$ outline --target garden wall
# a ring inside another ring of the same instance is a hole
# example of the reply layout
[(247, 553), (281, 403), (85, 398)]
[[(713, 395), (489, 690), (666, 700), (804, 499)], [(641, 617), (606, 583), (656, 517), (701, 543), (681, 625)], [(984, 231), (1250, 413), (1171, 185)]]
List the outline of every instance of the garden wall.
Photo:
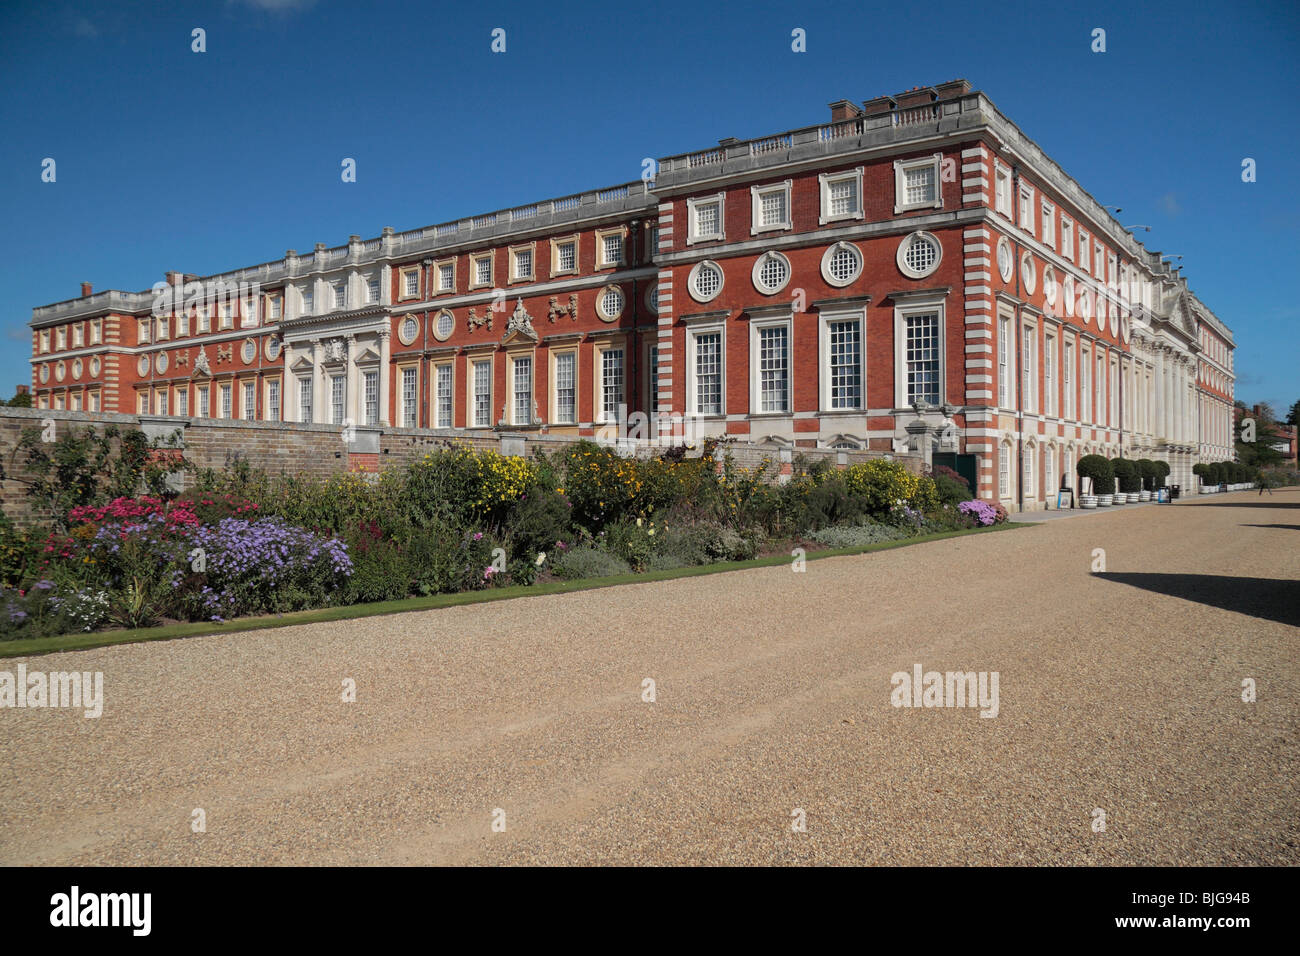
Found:
[[(187, 458), (199, 467), (223, 469), (237, 456), (256, 468), (325, 477), (345, 470), (373, 472), (386, 467), (406, 465), (450, 440), (507, 454), (531, 455), (539, 447), (549, 453), (572, 444), (576, 439), (533, 433), (505, 432), (476, 435), (440, 430), (357, 426), (346, 443), (338, 426), (249, 421), (146, 416), (0, 407), (0, 467), (5, 477), (0, 483), (0, 508), (19, 525), (31, 524), (33, 516), (26, 493), (25, 464), (16, 449), (23, 428), (40, 428), (47, 419), (54, 422), (56, 436), (63, 428), (91, 426), (99, 430), (114, 424), (121, 428), (140, 428), (152, 437), (164, 437), (180, 429)], [(788, 475), (795, 455), (811, 460), (828, 459), (839, 467), (886, 456), (880, 451), (804, 448), (794, 449), (775, 444), (736, 443), (726, 446), (737, 465), (753, 469), (767, 459)], [(924, 465), (919, 455), (891, 455), (914, 473), (920, 474)], [(660, 450), (642, 447), (638, 454), (654, 454)]]

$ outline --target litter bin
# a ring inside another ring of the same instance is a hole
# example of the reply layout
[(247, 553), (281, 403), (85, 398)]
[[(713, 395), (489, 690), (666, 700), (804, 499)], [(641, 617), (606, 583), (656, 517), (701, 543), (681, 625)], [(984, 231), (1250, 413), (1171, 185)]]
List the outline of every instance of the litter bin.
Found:
[(1169, 503), (1170, 499), (1169, 495), (1170, 491), (1167, 487), (1163, 487), (1157, 490), (1157, 503)]
[(1181, 489), (1180, 485), (1175, 484), (1171, 488), (1171, 499), (1177, 499), (1180, 497)]

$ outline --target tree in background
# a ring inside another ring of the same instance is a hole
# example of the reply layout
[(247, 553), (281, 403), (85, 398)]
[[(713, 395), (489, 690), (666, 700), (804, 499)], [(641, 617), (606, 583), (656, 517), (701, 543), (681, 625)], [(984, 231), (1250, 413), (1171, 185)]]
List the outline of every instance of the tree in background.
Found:
[(32, 402), (30, 393), (26, 392), (17, 392), (7, 403), (0, 399), (0, 404), (6, 404), (10, 407), (19, 407), (28, 408), (32, 407)]
[(1286, 424), (1294, 426), (1300, 425), (1300, 400), (1297, 400), (1290, 408), (1286, 420)]
[[(1254, 467), (1266, 467), (1278, 464), (1286, 458), (1283, 453), (1272, 447), (1276, 443), (1289, 440), (1278, 429), (1276, 415), (1271, 405), (1266, 402), (1259, 405), (1257, 414), (1246, 408), (1242, 402), (1236, 404), (1243, 409), (1243, 416), (1237, 421), (1234, 431), (1236, 457), (1239, 462)], [(1246, 421), (1254, 420), (1254, 441), (1243, 441), (1243, 427)]]

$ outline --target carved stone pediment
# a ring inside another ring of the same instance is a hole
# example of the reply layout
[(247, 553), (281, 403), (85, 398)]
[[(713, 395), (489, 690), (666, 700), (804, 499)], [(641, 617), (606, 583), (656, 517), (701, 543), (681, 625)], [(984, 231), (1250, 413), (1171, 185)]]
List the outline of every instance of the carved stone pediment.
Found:
[(519, 338), (523, 338), (533, 342), (539, 341), (539, 336), (533, 325), (531, 316), (523, 306), (522, 298), (518, 298), (515, 309), (509, 318), (502, 339), (504, 345)]

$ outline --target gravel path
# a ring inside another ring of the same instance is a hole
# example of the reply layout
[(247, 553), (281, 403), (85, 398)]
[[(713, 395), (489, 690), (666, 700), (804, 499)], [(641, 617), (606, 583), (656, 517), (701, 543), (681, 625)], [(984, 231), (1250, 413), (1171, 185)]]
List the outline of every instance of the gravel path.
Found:
[[(28, 658), (28, 669), (103, 671), (106, 704), (99, 720), (66, 710), (0, 710), (0, 862), (11, 864), (593, 863), (1300, 864), (1300, 770), (1296, 702), (1300, 695), (1300, 489), (1258, 498), (1252, 492), (1111, 513), (869, 555), (810, 562), (804, 574), (773, 568), (387, 617)], [(999, 716), (983, 720), (977, 710), (891, 707), (891, 673), (924, 669), (999, 672)], [(1104, 548), (1109, 575), (1091, 575), (1094, 548)], [(1256, 680), (1258, 701), (1241, 702), (1242, 679)], [(356, 680), (357, 702), (341, 702), (343, 679)], [(191, 832), (195, 807), (206, 811), (206, 833)], [(656, 702), (642, 701), (644, 678), (656, 681)], [(806, 811), (806, 833), (791, 829), (794, 809)], [(1093, 808), (1105, 810), (1105, 832), (1093, 832)], [(492, 831), (495, 809), (504, 810), (505, 832)]]

